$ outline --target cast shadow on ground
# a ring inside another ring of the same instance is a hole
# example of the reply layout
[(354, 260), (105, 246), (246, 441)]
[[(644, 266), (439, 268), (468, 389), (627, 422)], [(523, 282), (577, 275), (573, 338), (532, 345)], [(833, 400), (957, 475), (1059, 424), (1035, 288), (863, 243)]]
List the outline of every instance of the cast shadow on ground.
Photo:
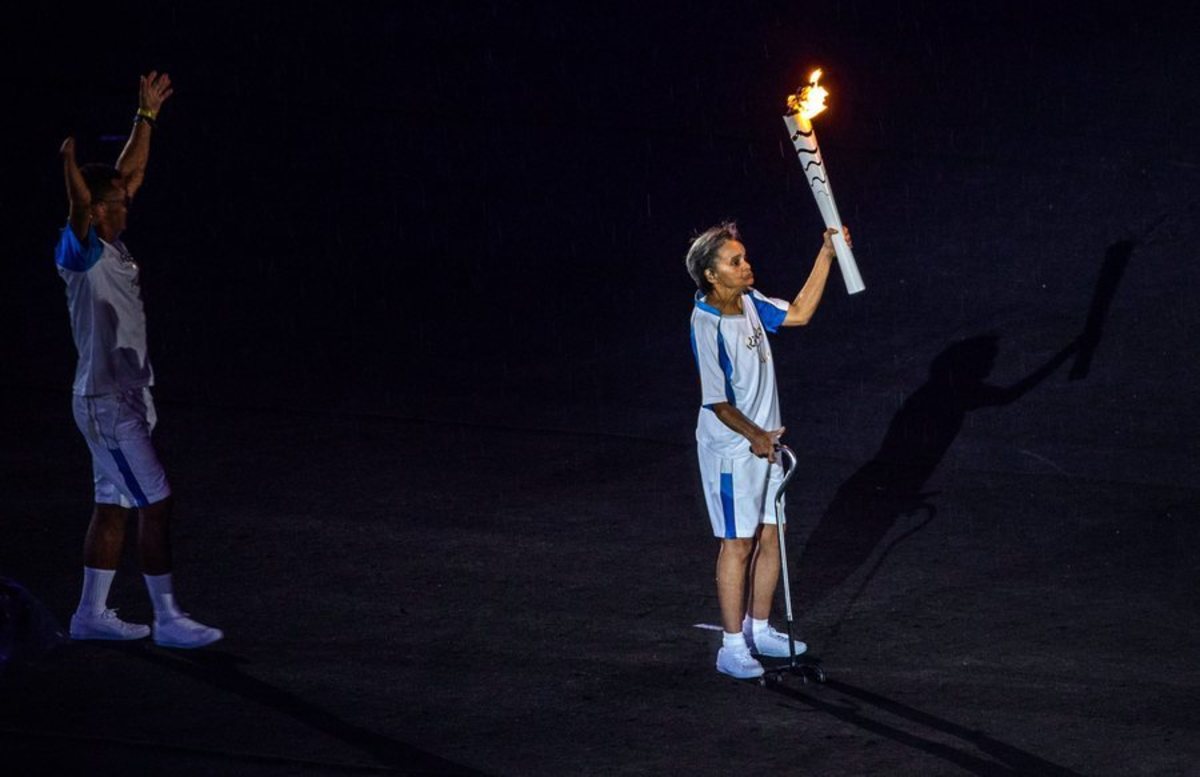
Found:
[(1083, 334), (1080, 339), (1081, 347), (1078, 355), (1068, 374), (1069, 380), (1079, 380), (1087, 377), (1096, 348), (1101, 340), (1103, 325), (1123, 274), (1136, 244), (1130, 240), (1124, 240), (1113, 244), (1108, 248), (1094, 292)]
[[(969, 729), (876, 694), (836, 680), (830, 680), (821, 687), (843, 694), (840, 700), (825, 700), (784, 683), (773, 683), (769, 687), (786, 698), (806, 705), (871, 733), (927, 753), (957, 766), (970, 773), (987, 777), (1010, 777), (1014, 775), (1036, 775), (1048, 777), (1081, 777), (1078, 773), (990, 737), (980, 731)], [(868, 714), (867, 706), (929, 730), (960, 739), (963, 745), (947, 744), (881, 721)], [(989, 756), (992, 760), (970, 752), (968, 746)]]
[[(799, 559), (794, 583), (802, 610), (809, 610), (856, 574), (872, 557), (876, 559), (832, 627), (833, 633), (893, 548), (931, 522), (937, 509), (924, 487), (961, 430), (967, 413), (981, 408), (1007, 406), (1017, 401), (1056, 371), (1074, 353), (1079, 353), (1069, 375), (1075, 380), (1087, 376), (1112, 301), (1135, 244), (1126, 239), (1107, 248), (1083, 333), (1026, 376), (1007, 387), (987, 383), (998, 353), (999, 334), (983, 334), (950, 344), (931, 363), (928, 380), (907, 398), (891, 421), (876, 455), (842, 483), (806, 543)], [(893, 539), (881, 552), (876, 550), (902, 518), (923, 515), (923, 520)]]
[(1028, 375), (1007, 388), (986, 383), (998, 353), (998, 334), (985, 334), (954, 343), (939, 354), (931, 364), (928, 380), (907, 398), (891, 422), (877, 453), (838, 488), (837, 492), (808, 539), (798, 563), (795, 584), (803, 609), (808, 609), (841, 586), (876, 554), (876, 549), (901, 518), (925, 512), (926, 518), (893, 541), (879, 556), (847, 606), (851, 606), (894, 546), (926, 526), (937, 512), (930, 498), (936, 495), (922, 490), (962, 428), (967, 413), (980, 408), (1011, 405), (1048, 377), (1078, 349), (1078, 341), (1073, 341)]
[(292, 693), (245, 674), (239, 667), (243, 660), (233, 655), (211, 650), (185, 652), (148, 649), (136, 651), (137, 657), (150, 663), (185, 675), (219, 689), (280, 712), (313, 729), (343, 742), (365, 753), (378, 762), (403, 773), (459, 775), (463, 777), (485, 777), (485, 773), (457, 764), (409, 744), (390, 738), (348, 722), (327, 711), (304, 700)]

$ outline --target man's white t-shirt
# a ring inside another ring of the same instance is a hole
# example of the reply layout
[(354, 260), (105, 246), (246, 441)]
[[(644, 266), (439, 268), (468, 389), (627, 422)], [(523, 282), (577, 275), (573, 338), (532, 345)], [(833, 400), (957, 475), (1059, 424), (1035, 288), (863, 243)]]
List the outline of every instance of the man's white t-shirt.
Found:
[(84, 396), (115, 393), (153, 385), (153, 372), (148, 356), (145, 315), (140, 291), (138, 266), (121, 241), (109, 243), (99, 238), (94, 227), (89, 228), (86, 242), (82, 244), (68, 226), (63, 229), (55, 253), (58, 272), (66, 284), (67, 301), (78, 359), (73, 389), (74, 394)]

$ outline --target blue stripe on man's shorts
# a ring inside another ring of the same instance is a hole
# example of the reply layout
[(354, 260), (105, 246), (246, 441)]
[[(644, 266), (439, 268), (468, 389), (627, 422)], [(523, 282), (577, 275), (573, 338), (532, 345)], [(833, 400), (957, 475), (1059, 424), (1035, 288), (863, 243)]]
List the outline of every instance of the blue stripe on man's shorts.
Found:
[(149, 505), (149, 502), (137, 481), (133, 473), (128, 461), (119, 448), (109, 449), (112, 454), (129, 490), (133, 497), (135, 502), (138, 507), (145, 507)]
[(732, 539), (737, 537), (734, 506), (733, 478), (732, 473), (720, 473), (720, 493), (725, 525), (725, 538)]

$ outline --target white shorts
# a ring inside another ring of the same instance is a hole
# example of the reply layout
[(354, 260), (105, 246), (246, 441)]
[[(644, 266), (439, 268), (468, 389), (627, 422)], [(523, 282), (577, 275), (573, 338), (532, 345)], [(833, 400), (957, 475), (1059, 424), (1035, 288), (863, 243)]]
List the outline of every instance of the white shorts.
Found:
[(94, 481), (95, 503), (131, 507), (144, 507), (167, 498), (171, 492), (166, 476), (149, 438), (157, 420), (149, 388), (136, 388), (119, 393), (90, 396), (73, 396), (73, 407), (76, 424), (86, 440), (92, 457)]
[[(759, 524), (776, 524), (775, 498), (783, 478), (783, 467), (778, 461), (773, 464), (762, 458), (749, 454), (732, 458), (723, 458), (698, 445), (698, 457), (702, 487), (714, 534), (718, 538), (730, 539), (755, 537)], [(781, 513), (786, 521), (784, 510), (786, 503), (781, 503)]]

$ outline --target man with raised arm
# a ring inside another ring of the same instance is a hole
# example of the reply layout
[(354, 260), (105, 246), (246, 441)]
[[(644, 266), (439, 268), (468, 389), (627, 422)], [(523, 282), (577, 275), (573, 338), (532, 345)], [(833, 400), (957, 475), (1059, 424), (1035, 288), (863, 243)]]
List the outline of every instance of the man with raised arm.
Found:
[[(84, 543), (84, 578), (81, 599), (69, 627), (73, 639), (133, 640), (151, 635), (159, 646), (198, 648), (223, 638), (221, 630), (198, 623), (180, 610), (174, 598), (169, 533), (172, 508), (171, 491), (150, 439), (156, 418), (150, 390), (154, 378), (147, 351), (146, 324), (140, 290), (138, 265), (120, 238), (126, 226), (128, 210), (145, 177), (151, 139), (162, 104), (172, 93), (169, 75), (152, 72), (140, 79), (139, 104), (132, 131), (114, 167), (106, 164), (76, 165), (74, 138), (67, 137), (60, 150), (69, 204), (68, 222), (54, 251), (59, 274), (66, 284), (68, 306), (78, 359), (73, 390), (74, 417), (92, 455), (95, 505)], [(107, 605), (108, 592), (120, 558), (126, 526), (132, 508), (138, 512), (138, 554), (154, 610), (154, 628), (122, 621)]]
[[(696, 432), (701, 482), (714, 535), (721, 541), (715, 572), (724, 636), (717, 657), (716, 670), (743, 679), (761, 676), (764, 670), (753, 654), (777, 657), (790, 656), (788, 637), (768, 625), (780, 571), (779, 546), (773, 503), (783, 475), (775, 450), (783, 431), (772, 354), (766, 335), (782, 326), (806, 326), (819, 305), (835, 254), (832, 237), (837, 231), (829, 228), (805, 285), (791, 302), (765, 296), (753, 288), (754, 276), (735, 223), (728, 222), (711, 228), (695, 238), (684, 262), (698, 288), (691, 319), (692, 346), (700, 374), (701, 400)], [(808, 647), (797, 640), (794, 652), (803, 653)]]

